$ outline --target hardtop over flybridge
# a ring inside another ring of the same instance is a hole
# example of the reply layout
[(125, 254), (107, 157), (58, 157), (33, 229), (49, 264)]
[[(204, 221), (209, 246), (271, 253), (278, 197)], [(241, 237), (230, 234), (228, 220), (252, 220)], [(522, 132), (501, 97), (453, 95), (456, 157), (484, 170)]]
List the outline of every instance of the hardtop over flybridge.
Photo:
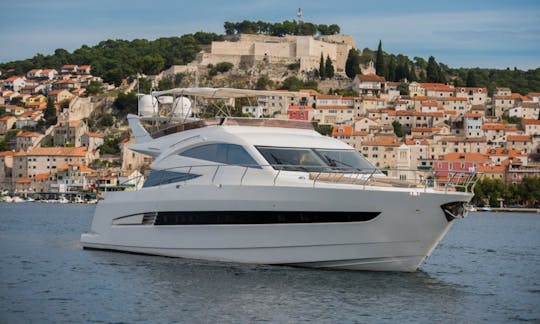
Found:
[[(130, 115), (128, 119), (137, 141), (129, 149), (155, 157), (150, 173), (139, 190), (107, 193), (97, 206), (90, 232), (82, 234), (81, 241), (84, 248), (104, 249), (178, 257), (262, 264), (283, 264), (311, 267), (387, 271), (414, 271), (433, 250), (457, 218), (466, 215), (464, 205), (470, 201), (475, 180), (474, 173), (457, 173), (443, 180), (423, 172), (407, 170), (379, 170), (353, 148), (338, 140), (318, 134), (309, 122), (224, 117), (207, 120), (195, 119), (182, 98), (182, 108), (176, 123), (151, 135), (142, 127), (140, 120), (149, 117)], [(185, 88), (153, 93), (153, 98), (165, 95), (198, 96), (203, 98), (248, 97), (273, 92), (232, 89)], [(400, 181), (400, 171), (415, 176)]]

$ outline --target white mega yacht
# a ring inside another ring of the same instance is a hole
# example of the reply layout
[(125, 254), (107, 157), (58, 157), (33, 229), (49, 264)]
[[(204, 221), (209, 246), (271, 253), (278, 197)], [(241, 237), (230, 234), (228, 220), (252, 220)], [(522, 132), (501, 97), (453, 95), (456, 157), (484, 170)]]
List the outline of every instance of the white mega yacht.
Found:
[(130, 149), (155, 157), (150, 174), (139, 191), (109, 192), (98, 203), (90, 232), (81, 235), (82, 247), (177, 257), (247, 263), (289, 265), (309, 267), (383, 271), (415, 271), (430, 254), (457, 218), (464, 217), (466, 204), (470, 201), (475, 178), (470, 174), (457, 174), (443, 182), (424, 174), (414, 179), (402, 180), (394, 179), (377, 169), (353, 148), (338, 140), (320, 135), (309, 123), (270, 119), (219, 118), (186, 122), (151, 137), (140, 124), (138, 116), (130, 115), (129, 120), (137, 141)]

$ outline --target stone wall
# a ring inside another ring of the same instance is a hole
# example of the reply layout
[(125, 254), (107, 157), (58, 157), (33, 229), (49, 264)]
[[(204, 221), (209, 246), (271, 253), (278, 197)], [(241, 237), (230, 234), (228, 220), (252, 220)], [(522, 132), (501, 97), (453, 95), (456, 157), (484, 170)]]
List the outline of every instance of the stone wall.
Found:
[(232, 63), (238, 67), (242, 64), (247, 64), (251, 66), (258, 61), (273, 63), (283, 62), (285, 64), (300, 62), (300, 71), (307, 71), (318, 69), (321, 53), (325, 59), (328, 55), (333, 62), (336, 72), (343, 72), (349, 49), (354, 46), (354, 42), (351, 36), (343, 35), (322, 36), (318, 38), (310, 36), (289, 36), (281, 37), (262, 35), (247, 35), (243, 34), (227, 36), (225, 41), (220, 41), (212, 42), (209, 53), (200, 54), (198, 58), (201, 65), (215, 64), (226, 61)]

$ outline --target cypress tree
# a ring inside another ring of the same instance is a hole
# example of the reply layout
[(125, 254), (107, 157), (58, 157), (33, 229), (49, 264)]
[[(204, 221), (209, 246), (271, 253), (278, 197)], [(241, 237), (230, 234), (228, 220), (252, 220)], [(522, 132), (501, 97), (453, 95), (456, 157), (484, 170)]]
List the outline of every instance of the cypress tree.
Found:
[(348, 55), (345, 66), (345, 71), (347, 76), (352, 80), (355, 76), (361, 72), (360, 70), (359, 63), (360, 63), (359, 56), (357, 50), (353, 49), (349, 49)]
[(325, 68), (325, 76), (329, 78), (333, 78), (334, 74), (334, 69), (331, 58), (330, 58), (328, 54), (326, 61)]
[(375, 64), (376, 74), (380, 76), (385, 76), (385, 67), (383, 54), (382, 47), (382, 43), (383, 42), (379, 41), (378, 49), (376, 55), (376, 60)]
[(385, 77), (387, 81), (396, 81), (396, 67), (394, 59), (391, 55), (389, 59)]
[(322, 80), (326, 79), (326, 71), (324, 59), (322, 51), (321, 53), (319, 67), (319, 75)]
[(466, 84), (467, 87), (477, 87), (477, 83), (475, 74), (473, 70), (471, 68), (469, 71), (468, 69)]
[(433, 56), (429, 56), (428, 62), (426, 70), (426, 81), (429, 82), (439, 82), (440, 80), (439, 67)]

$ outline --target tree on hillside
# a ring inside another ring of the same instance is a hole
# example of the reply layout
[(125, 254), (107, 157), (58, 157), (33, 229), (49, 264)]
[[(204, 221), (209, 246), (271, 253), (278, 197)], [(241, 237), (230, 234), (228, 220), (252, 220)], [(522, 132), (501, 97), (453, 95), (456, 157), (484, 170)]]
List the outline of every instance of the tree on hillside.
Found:
[(334, 77), (335, 72), (331, 58), (330, 58), (328, 54), (325, 65), (325, 76), (331, 79), (332, 78)]
[(380, 76), (385, 76), (385, 72), (386, 74), (385, 68), (384, 57), (382, 49), (382, 41), (379, 41), (378, 49), (377, 50), (376, 55), (376, 59), (375, 64), (376, 74)]
[(256, 90), (266, 90), (273, 85), (272, 79), (271, 81), (268, 76), (269, 75), (264, 74), (260, 76), (257, 81), (255, 87)]
[(323, 55), (323, 54), (321, 51), (319, 66), (319, 75), (322, 80), (325, 80), (326, 78), (326, 72), (325, 63)]
[(138, 102), (136, 94), (133, 91), (126, 94), (122, 93), (120, 93), (114, 102), (113, 105), (118, 109), (121, 114), (123, 114), (127, 115), (128, 113), (137, 114), (138, 110)]
[(402, 137), (404, 136), (404, 132), (402, 128), (402, 126), (399, 121), (396, 120), (392, 122), (392, 127), (393, 125), (395, 135), (398, 137)]
[(471, 69), (470, 69), (467, 74), (466, 86), (469, 87), (477, 87), (477, 82), (475, 74), (473, 70)]
[(44, 111), (44, 116), (46, 128), (57, 123), (57, 111), (55, 107), (54, 102), (50, 97), (47, 101), (46, 109)]
[(435, 83), (440, 82), (440, 78), (439, 67), (433, 56), (430, 56), (428, 60), (427, 66), (426, 69), (426, 76), (427, 80), (425, 81)]
[(400, 95), (406, 95), (408, 96), (410, 94), (408, 84), (404, 82), (401, 82), (397, 87), (397, 88), (400, 92)]
[(97, 81), (94, 80), (93, 82), (92, 80), (86, 88), (86, 93), (90, 95), (92, 95), (99, 94), (103, 92), (103, 85), (101, 82)]
[(165, 60), (161, 56), (157, 55), (146, 55), (136, 60), (136, 65), (141, 73), (148, 75), (157, 75), (163, 68), (165, 64)]
[(386, 73), (385, 78), (387, 81), (396, 81), (396, 67), (394, 59), (393, 55), (392, 57), (391, 55), (388, 61), (388, 65), (386, 69)]
[(353, 79), (356, 75), (361, 73), (361, 70), (359, 65), (360, 63), (358, 52), (356, 49), (350, 49), (348, 53), (348, 55), (345, 66), (345, 71), (347, 76), (351, 79)]

